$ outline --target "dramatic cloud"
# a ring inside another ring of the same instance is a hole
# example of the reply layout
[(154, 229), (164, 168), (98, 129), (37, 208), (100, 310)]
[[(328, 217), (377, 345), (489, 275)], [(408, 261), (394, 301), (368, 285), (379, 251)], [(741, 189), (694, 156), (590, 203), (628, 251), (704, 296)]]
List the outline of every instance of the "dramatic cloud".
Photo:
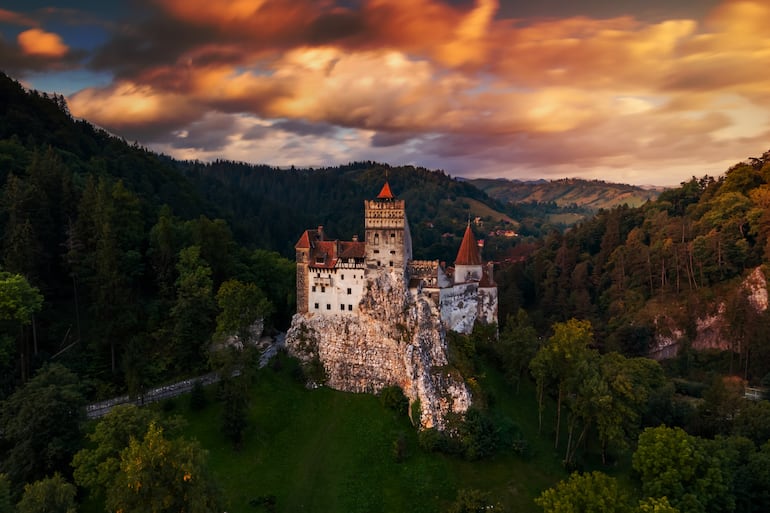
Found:
[[(763, 0), (683, 1), (675, 8), (664, 1), (632, 1), (614, 4), (552, 0), (541, 4), (487, 0), (243, 0), (221, 3), (204, 0), (140, 0), (136, 17), (109, 20), (110, 39), (92, 52), (88, 68), (113, 75), (113, 82), (83, 89), (70, 97), (71, 111), (119, 134), (182, 158), (229, 158), (283, 165), (331, 165), (357, 159), (373, 159), (438, 167), (455, 174), (496, 176), (588, 176), (669, 184), (714, 170), (712, 163), (734, 162), (765, 150), (770, 123), (770, 5)], [(0, 9), (0, 22), (26, 28), (16, 37), (0, 31), (0, 58), (22, 68), (25, 58), (41, 67), (73, 61), (68, 39), (30, 15)], [(558, 6), (570, 14), (559, 18)]]
[(24, 54), (29, 55), (56, 58), (62, 57), (68, 52), (68, 48), (57, 34), (46, 32), (40, 29), (34, 28), (20, 33), (17, 39), (19, 46)]

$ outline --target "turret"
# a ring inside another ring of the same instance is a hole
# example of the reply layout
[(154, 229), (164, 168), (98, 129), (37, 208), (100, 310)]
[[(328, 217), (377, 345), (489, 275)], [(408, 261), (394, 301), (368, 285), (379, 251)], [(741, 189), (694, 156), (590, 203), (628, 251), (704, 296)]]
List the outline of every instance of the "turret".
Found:
[(466, 228), (455, 263), (454, 278), (455, 283), (479, 282), (482, 278), (483, 264), (480, 254), (477, 242), (470, 226), (470, 221)]
[(365, 225), (366, 257), (365, 261), (367, 269), (373, 269), (390, 268), (404, 271), (408, 262), (412, 257), (412, 242), (405, 210), (405, 202), (396, 198), (386, 180), (375, 200), (365, 200)]

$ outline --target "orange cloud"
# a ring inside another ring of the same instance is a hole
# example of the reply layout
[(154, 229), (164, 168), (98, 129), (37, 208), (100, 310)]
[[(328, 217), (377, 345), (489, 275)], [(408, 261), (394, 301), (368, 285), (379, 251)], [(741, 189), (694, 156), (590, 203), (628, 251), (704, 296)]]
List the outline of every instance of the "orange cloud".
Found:
[(19, 46), (24, 54), (32, 56), (37, 56), (49, 58), (55, 58), (62, 57), (68, 53), (69, 49), (57, 34), (44, 31), (37, 28), (33, 28), (20, 33), (17, 38)]
[[(157, 0), (176, 29), (196, 33), (176, 46), (161, 46), (172, 35), (158, 34), (156, 44), (170, 55), (124, 54), (135, 58), (130, 79), (103, 90), (86, 90), (73, 97), (72, 111), (105, 126), (129, 130), (202, 134), (216, 126), (223, 146), (239, 160), (248, 160), (249, 148), (258, 145), (260, 156), (271, 152), (299, 160), (302, 146), (332, 160), (346, 153), (329, 147), (353, 148), (365, 159), (368, 141), (371, 156), (391, 146), (440, 158), (496, 163), (520, 162), (534, 165), (631, 166), (636, 157), (667, 165), (685, 165), (695, 153), (739, 151), (742, 156), (770, 127), (770, 75), (763, 72), (770, 63), (770, 5), (759, 1), (727, 0), (705, 20), (673, 19), (650, 23), (631, 17), (510, 20), (500, 19), (498, 0), (475, 0), (474, 4), (431, 0), (362, 0), (341, 6), (333, 0), (238, 0), (221, 5), (205, 0)], [(321, 142), (283, 132), (263, 138), (238, 137), (246, 119), (259, 121), (263, 130), (276, 118), (344, 128), (335, 135), (315, 134)], [(171, 146), (178, 155), (200, 150), (200, 137), (176, 135)], [(340, 143), (340, 133), (354, 134), (350, 143)]]
[(194, 105), (190, 98), (157, 90), (148, 85), (140, 85), (129, 82), (119, 82), (102, 89), (85, 89), (67, 98), (70, 110), (74, 116), (87, 119), (98, 125), (125, 135), (139, 139), (150, 138), (156, 133), (165, 131), (197, 119), (203, 112), (203, 107)]
[(36, 21), (20, 13), (15, 12), (0, 8), (0, 22), (13, 24), (17, 25), (28, 26), (33, 26), (37, 25)]

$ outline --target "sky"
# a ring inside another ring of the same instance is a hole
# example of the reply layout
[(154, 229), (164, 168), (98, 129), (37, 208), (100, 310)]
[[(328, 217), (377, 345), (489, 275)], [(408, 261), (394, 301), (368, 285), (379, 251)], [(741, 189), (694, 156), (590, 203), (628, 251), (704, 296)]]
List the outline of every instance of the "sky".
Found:
[(230, 0), (86, 0), (76, 1), (4, 0), (0, 6), (0, 69), (30, 88), (66, 96), (71, 113), (128, 140), (181, 159), (224, 159), (281, 166), (323, 167), (364, 160), (441, 169), (454, 176), (530, 179), (575, 177), (644, 185), (676, 185), (694, 176), (720, 175), (732, 165), (770, 150), (770, 0)]

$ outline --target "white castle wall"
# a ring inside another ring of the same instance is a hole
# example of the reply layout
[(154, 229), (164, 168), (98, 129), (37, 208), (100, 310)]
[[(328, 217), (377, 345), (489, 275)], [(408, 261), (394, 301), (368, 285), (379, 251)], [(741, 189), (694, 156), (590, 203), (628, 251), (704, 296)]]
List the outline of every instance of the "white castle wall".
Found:
[(308, 312), (313, 313), (336, 314), (358, 314), (358, 306), (363, 296), (366, 281), (363, 268), (354, 268), (327, 269), (310, 269), (309, 273)]

